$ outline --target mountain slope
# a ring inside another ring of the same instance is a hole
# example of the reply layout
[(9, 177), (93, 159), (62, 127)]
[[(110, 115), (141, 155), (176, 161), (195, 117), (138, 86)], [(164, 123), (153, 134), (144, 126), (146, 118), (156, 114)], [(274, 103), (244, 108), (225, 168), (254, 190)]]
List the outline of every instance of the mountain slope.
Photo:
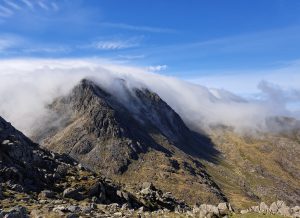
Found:
[(208, 162), (203, 162), (212, 177), (222, 189), (228, 198), (235, 206), (244, 207), (252, 205), (256, 202), (263, 201), (269, 203), (275, 200), (281, 199), (292, 205), (298, 205), (300, 202), (300, 148), (299, 133), (261, 133), (246, 136), (239, 135), (229, 130), (219, 129), (214, 129), (210, 135), (216, 147), (221, 153), (218, 164), (212, 164)]
[[(120, 81), (120, 86), (126, 95), (126, 100), (103, 90), (96, 84), (88, 80), (83, 80), (67, 95), (55, 100), (49, 107), (54, 114), (47, 122), (48, 129), (43, 128), (34, 134), (33, 139), (40, 142), (43, 146), (57, 152), (68, 154), (88, 167), (94, 170), (126, 184), (134, 190), (141, 182), (151, 181), (159, 188), (165, 191), (170, 191), (177, 197), (185, 200), (191, 204), (203, 202), (214, 203), (227, 200), (222, 192), (206, 172), (200, 161), (204, 159), (211, 162), (215, 161), (218, 154), (208, 137), (190, 131), (178, 115), (156, 94), (146, 89), (128, 89), (125, 81)], [(60, 125), (56, 124), (60, 121)]]
[(28, 213), (33, 217), (111, 217), (120, 212), (127, 217), (133, 217), (136, 209), (141, 207), (145, 210), (149, 211), (163, 209), (167, 209), (172, 211), (179, 210), (183, 213), (189, 209), (185, 203), (174, 198), (171, 194), (163, 192), (155, 187), (150, 183), (144, 183), (138, 191), (130, 193), (125, 187), (118, 186), (110, 180), (99, 175), (84, 168), (74, 160), (66, 155), (61, 155), (42, 149), (38, 145), (34, 143), (10, 124), (0, 117), (0, 217), (28, 217)]

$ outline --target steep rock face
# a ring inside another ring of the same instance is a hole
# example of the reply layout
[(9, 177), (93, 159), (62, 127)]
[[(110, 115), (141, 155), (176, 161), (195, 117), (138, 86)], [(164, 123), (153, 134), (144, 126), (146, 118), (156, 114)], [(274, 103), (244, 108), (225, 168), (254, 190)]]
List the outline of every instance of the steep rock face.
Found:
[(48, 184), (51, 183), (51, 177), (49, 180), (46, 176), (47, 172), (53, 171), (58, 165), (55, 161), (53, 161), (50, 153), (46, 151), (41, 149), (35, 144), (12, 126), (11, 124), (6, 122), (3, 118), (0, 117), (0, 182), (10, 181), (17, 184), (22, 184), (25, 188), (34, 189), (39, 189)]
[[(106, 191), (110, 193), (104, 201), (122, 201), (121, 197), (117, 196), (118, 187), (98, 175), (91, 172), (83, 168), (74, 160), (66, 155), (61, 155), (42, 149), (10, 124), (0, 117), (0, 187), (6, 192), (5, 197), (2, 193), (2, 200), (8, 198), (16, 193), (35, 193), (36, 196), (42, 189), (48, 189), (40, 193), (45, 197), (50, 198), (59, 198), (59, 196), (64, 190), (64, 194), (67, 189), (74, 190), (79, 190), (76, 192), (78, 199), (91, 197), (98, 194), (94, 184), (101, 184)], [(87, 183), (86, 178), (90, 178)], [(122, 202), (126, 202), (124, 198)]]
[[(201, 158), (215, 163), (218, 154), (208, 138), (193, 132), (188, 129), (177, 113), (172, 110), (158, 95), (146, 89), (128, 89), (121, 80), (121, 86), (126, 96), (126, 100), (104, 90), (94, 83), (88, 80), (83, 80), (67, 95), (55, 100), (50, 106), (51, 111), (57, 114), (47, 122), (48, 128), (43, 128), (42, 131), (36, 132), (32, 138), (38, 141), (44, 146), (56, 152), (68, 154), (88, 167), (134, 187), (141, 182), (150, 181), (163, 190), (173, 192), (176, 197), (184, 199), (191, 203), (207, 201), (214, 203), (227, 200), (221, 191), (206, 172), (200, 162)], [(52, 125), (60, 119), (62, 125)]]

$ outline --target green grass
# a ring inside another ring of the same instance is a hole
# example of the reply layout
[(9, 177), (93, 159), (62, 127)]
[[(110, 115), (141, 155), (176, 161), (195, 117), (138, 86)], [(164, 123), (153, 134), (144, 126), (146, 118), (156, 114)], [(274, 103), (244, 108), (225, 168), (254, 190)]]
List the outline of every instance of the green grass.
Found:
[(284, 218), (284, 216), (276, 215), (265, 214), (253, 213), (249, 213), (245, 214), (234, 214), (231, 216), (229, 217), (234, 218)]

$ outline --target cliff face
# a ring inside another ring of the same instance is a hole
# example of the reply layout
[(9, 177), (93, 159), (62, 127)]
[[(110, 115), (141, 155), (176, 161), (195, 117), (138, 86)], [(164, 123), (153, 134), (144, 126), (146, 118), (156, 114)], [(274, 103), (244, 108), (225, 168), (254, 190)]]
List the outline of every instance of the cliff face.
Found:
[[(101, 173), (123, 183), (130, 185), (134, 188), (136, 184), (146, 181), (151, 181), (159, 188), (166, 191), (171, 191), (174, 195), (191, 203), (202, 202), (206, 200), (214, 203), (226, 200), (220, 189), (211, 179), (199, 161), (204, 159), (210, 162), (215, 162), (218, 154), (211, 142), (207, 137), (193, 132), (186, 126), (177, 113), (156, 94), (146, 89), (128, 90), (125, 85), (121, 86), (126, 96), (126, 101), (122, 101), (119, 97), (105, 91), (89, 80), (84, 80), (72, 90), (70, 94), (57, 99), (50, 105), (50, 109), (55, 112), (56, 116), (48, 121), (48, 128), (43, 128), (32, 137), (45, 147), (56, 152), (68, 154), (89, 168)], [(62, 125), (52, 125), (60, 120)]]

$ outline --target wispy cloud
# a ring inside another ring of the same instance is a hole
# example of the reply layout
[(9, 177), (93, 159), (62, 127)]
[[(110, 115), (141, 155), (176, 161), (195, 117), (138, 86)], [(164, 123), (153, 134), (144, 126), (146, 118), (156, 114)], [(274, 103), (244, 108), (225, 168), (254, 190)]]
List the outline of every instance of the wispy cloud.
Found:
[(175, 30), (167, 28), (154, 27), (146, 26), (139, 26), (122, 23), (116, 23), (105, 22), (101, 23), (101, 26), (113, 28), (126, 29), (126, 30), (141, 31), (147, 32), (160, 33), (172, 33), (176, 32)]
[(300, 86), (300, 60), (296, 60), (287, 62), (280, 66), (276, 68), (260, 70), (234, 70), (230, 71), (226, 70), (216, 71), (207, 71), (205, 76), (194, 76), (185, 79), (191, 82), (204, 85), (209, 87), (222, 88), (239, 94), (246, 95), (252, 95), (258, 92), (259, 90), (257, 86), (261, 81), (268, 81), (272, 83), (280, 85), (283, 89), (294, 89)]
[(49, 10), (49, 8), (47, 4), (42, 1), (39, 1), (37, 2), (40, 7), (45, 10)]
[(59, 8), (58, 4), (53, 1), (37, 0), (33, 1), (29, 0), (21, 0), (17, 1), (11, 0), (4, 0), (1, 2), (0, 0), (0, 19), (1, 17), (0, 23), (4, 23), (6, 19), (19, 14), (21, 10), (26, 12), (29, 8), (30, 13), (37, 13), (40, 11), (50, 11), (55, 12), (59, 10)]
[(118, 55), (119, 58), (129, 60), (142, 59), (146, 57), (145, 55)]
[(16, 38), (18, 37), (6, 35), (2, 36), (0, 34), (0, 52), (7, 51), (7, 50), (15, 47), (19, 45), (20, 43), (20, 39)]
[(139, 41), (135, 39), (131, 39), (127, 40), (103, 40), (97, 41), (92, 44), (92, 47), (99, 50), (119, 50), (124, 49), (131, 48), (139, 46)]
[(59, 9), (58, 5), (54, 2), (52, 2), (51, 5), (54, 10), (54, 11), (58, 11)]
[(71, 51), (72, 49), (68, 47), (64, 46), (55, 46), (51, 47), (38, 47), (28, 48), (22, 49), (22, 52), (27, 53), (31, 53), (29, 54), (36, 53), (67, 53)]
[(154, 72), (157, 72), (162, 71), (167, 69), (167, 65), (157, 65), (155, 66), (151, 66), (147, 67), (147, 70)]
[(0, 17), (9, 17), (13, 15), (14, 14), (13, 11), (8, 8), (4, 6), (0, 5)]
[(32, 3), (28, 0), (21, 0), (25, 5), (31, 9), (34, 9), (34, 7)]
[(21, 7), (17, 4), (11, 0), (4, 0), (4, 1), (6, 5), (11, 7), (12, 8), (16, 10), (21, 10)]
[(175, 56), (172, 54), (176, 54), (176, 57), (181, 59), (190, 55), (197, 56), (198, 58), (203, 57), (214, 56), (222, 54), (233, 54), (242, 53), (244, 54), (270, 52), (274, 53), (274, 51), (278, 52), (282, 50), (289, 49), (294, 49), (298, 46), (298, 42), (300, 34), (300, 26), (289, 26), (289, 27), (274, 29), (263, 31), (246, 33), (235, 35), (226, 36), (218, 38), (213, 38), (205, 40), (201, 40), (192, 42), (180, 43), (151, 47), (147, 48), (144, 52), (153, 55), (159, 54), (169, 58)]

